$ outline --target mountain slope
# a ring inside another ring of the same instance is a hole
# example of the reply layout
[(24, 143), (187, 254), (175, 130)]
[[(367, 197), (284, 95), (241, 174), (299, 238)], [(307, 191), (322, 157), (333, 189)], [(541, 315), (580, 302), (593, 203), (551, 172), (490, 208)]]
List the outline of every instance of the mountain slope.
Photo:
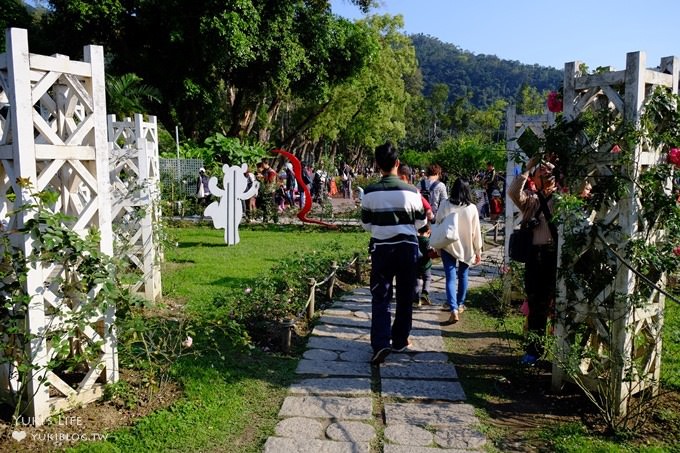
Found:
[(549, 67), (523, 64), (517, 61), (503, 60), (493, 55), (477, 55), (463, 50), (452, 44), (444, 43), (436, 38), (422, 34), (410, 35), (414, 45), (424, 81), (424, 94), (429, 94), (434, 84), (443, 83), (449, 86), (449, 101), (451, 102), (467, 94), (471, 95), (470, 102), (477, 107), (485, 108), (498, 98), (510, 100), (514, 99), (524, 83), (541, 91), (557, 89), (563, 84), (563, 71)]

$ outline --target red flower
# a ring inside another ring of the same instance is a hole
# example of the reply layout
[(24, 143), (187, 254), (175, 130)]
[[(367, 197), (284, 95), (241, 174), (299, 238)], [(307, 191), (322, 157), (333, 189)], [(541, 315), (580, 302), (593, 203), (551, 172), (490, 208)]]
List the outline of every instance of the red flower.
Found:
[(673, 249), (673, 252), (676, 256), (680, 256), (680, 246), (678, 246)]
[(673, 148), (669, 150), (667, 158), (667, 162), (676, 166), (680, 166), (680, 149), (676, 148)]
[(614, 145), (611, 149), (611, 153), (619, 153), (621, 152), (621, 148), (618, 144), (614, 144)]
[(549, 111), (555, 113), (562, 112), (563, 108), (563, 101), (561, 95), (555, 91), (551, 91), (547, 97), (547, 104)]

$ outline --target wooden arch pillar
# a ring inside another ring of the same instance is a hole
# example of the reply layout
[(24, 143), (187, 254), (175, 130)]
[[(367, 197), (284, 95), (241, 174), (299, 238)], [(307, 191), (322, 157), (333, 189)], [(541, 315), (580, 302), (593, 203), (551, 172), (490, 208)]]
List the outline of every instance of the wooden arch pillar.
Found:
[[(661, 333), (663, 321), (664, 296), (656, 290), (651, 290), (643, 305), (630, 303), (641, 285), (633, 271), (614, 258), (610, 264), (617, 270), (614, 280), (595, 295), (566, 282), (565, 277), (576, 263), (570, 262), (560, 253), (561, 276), (559, 280), (556, 307), (556, 359), (553, 365), (553, 388), (560, 388), (564, 380), (569, 379), (559, 363), (565, 363), (574, 343), (576, 328), (580, 329), (580, 343), (596, 355), (580, 360), (577, 376), (571, 376), (591, 391), (607, 393), (606, 397), (618, 415), (626, 414), (629, 397), (645, 389), (657, 392), (660, 373), (661, 347)], [(574, 120), (587, 111), (606, 109), (625, 124), (638, 128), (643, 105), (656, 86), (668, 87), (677, 95), (679, 66), (677, 57), (665, 57), (657, 69), (646, 69), (646, 58), (643, 52), (627, 53), (626, 70), (605, 72), (589, 75), (581, 74), (579, 61), (565, 64), (564, 92), (564, 116), (567, 121)], [(617, 228), (607, 229), (604, 238), (608, 245), (625, 257), (625, 248), (630, 240), (639, 237), (638, 230), (641, 202), (635, 182), (646, 167), (658, 163), (661, 157), (660, 151), (639, 143), (633, 151), (633, 164), (624, 166), (618, 162), (618, 154), (612, 152), (615, 143), (596, 143), (588, 160), (588, 172), (603, 177), (623, 171), (629, 179), (626, 196), (596, 213), (593, 221)], [(582, 244), (577, 256), (583, 256), (591, 248), (605, 249), (601, 240), (590, 244)], [(565, 237), (560, 233), (560, 251)], [(665, 283), (662, 277), (658, 284)]]
[[(101, 237), (100, 250), (107, 255), (113, 254), (107, 134), (106, 129), (104, 57), (102, 46), (84, 46), (84, 61), (73, 61), (62, 55), (46, 56), (29, 53), (27, 31), (22, 29), (9, 29), (6, 34), (6, 53), (0, 55), (0, 103), (5, 103), (8, 113), (0, 123), (0, 214), (6, 215), (8, 211), (31, 202), (31, 192), (16, 185), (17, 177), (28, 179), (35, 191), (51, 190), (61, 195), (53, 209), (76, 219), (73, 225), (63, 225), (84, 236), (90, 228), (98, 229)], [(78, 301), (65, 301), (58, 286), (66, 271), (55, 264), (39, 262), (29, 269), (24, 289), (31, 298), (25, 328), (34, 336), (27, 348), (33, 369), (27, 373), (25, 391), (29, 401), (24, 421), (40, 425), (52, 413), (94, 400), (101, 396), (104, 384), (118, 380), (118, 369), (114, 323), (115, 307), (111, 306), (87, 319), (87, 327), (78, 339), (98, 344), (95, 356), (83, 366), (87, 371), (80, 381), (74, 384), (66, 383), (48, 367), (49, 360), (56, 354), (47, 338), (58, 337), (69, 342), (75, 339), (64, 337), (70, 314), (78, 310)], [(28, 255), (33, 251), (33, 238), (16, 233), (12, 238), (14, 245)], [(10, 228), (23, 226), (34, 214), (28, 210), (13, 216)], [(11, 191), (17, 195), (14, 205), (10, 207), (7, 195)], [(0, 390), (14, 387), (0, 382)]]
[(160, 185), (158, 143), (158, 130), (155, 116), (150, 116), (146, 122), (141, 114), (135, 114), (133, 119), (127, 118), (118, 122), (115, 115), (108, 115), (108, 133), (111, 150), (110, 157), (110, 176), (113, 188), (112, 214), (117, 252), (117, 256), (124, 255), (142, 277), (130, 288), (152, 302), (160, 298), (162, 292), (160, 266), (162, 258), (156, 232), (160, 222)]

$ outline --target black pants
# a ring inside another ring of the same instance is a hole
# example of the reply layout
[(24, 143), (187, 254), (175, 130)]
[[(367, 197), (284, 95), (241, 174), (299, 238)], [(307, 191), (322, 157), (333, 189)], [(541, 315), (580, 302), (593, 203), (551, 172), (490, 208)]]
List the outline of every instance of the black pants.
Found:
[(556, 289), (557, 252), (554, 244), (544, 246), (533, 246), (529, 257), (525, 265), (525, 287), (529, 308), (528, 322), (529, 340), (526, 346), (525, 352), (536, 356), (542, 355), (543, 351), (542, 340), (545, 334), (549, 314), (554, 302)]

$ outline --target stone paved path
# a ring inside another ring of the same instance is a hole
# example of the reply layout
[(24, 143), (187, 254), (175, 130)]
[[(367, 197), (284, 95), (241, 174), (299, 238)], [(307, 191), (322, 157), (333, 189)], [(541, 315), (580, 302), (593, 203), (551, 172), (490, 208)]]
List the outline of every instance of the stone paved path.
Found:
[[(441, 333), (441, 324), (449, 316), (439, 309), (445, 298), (444, 277), (441, 265), (434, 265), (433, 270), (433, 290), (431, 296), (435, 305), (414, 309), (411, 339), (413, 346), (405, 353), (392, 353), (380, 367), (370, 366), (371, 350), (369, 341), (371, 300), (369, 288), (360, 288), (342, 297), (323, 313), (308, 342), (307, 349), (296, 370), (300, 380), (291, 386), (279, 412), (280, 421), (276, 427), (276, 434), (266, 441), (264, 453), (415, 453), (483, 451), (486, 440), (472, 406), (465, 403), (466, 397), (456, 373), (455, 364), (449, 363)], [(501, 251), (499, 247), (485, 253), (482, 265), (470, 269), (470, 287), (481, 286), (497, 274)]]

